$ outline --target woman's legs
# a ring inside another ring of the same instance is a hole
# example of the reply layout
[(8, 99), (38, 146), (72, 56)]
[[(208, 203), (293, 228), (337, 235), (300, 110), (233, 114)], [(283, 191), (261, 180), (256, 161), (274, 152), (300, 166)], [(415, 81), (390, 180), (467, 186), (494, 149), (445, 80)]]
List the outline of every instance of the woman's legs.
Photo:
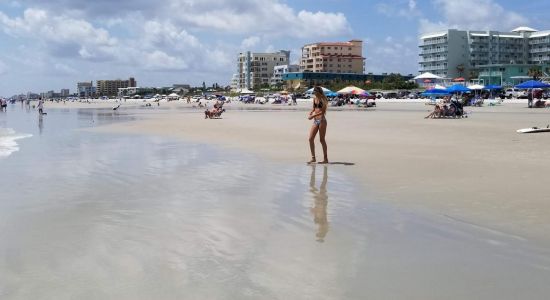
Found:
[(319, 126), (320, 140), (322, 146), (324, 158), (322, 162), (320, 163), (328, 163), (328, 157), (326, 140), (325, 139), (327, 127), (327, 121), (325, 120), (323, 120)]
[(309, 142), (311, 154), (312, 157), (310, 162), (314, 162), (316, 161), (315, 154), (315, 145), (314, 140), (318, 131), (319, 131), (319, 126), (315, 125), (312, 125), (309, 136)]

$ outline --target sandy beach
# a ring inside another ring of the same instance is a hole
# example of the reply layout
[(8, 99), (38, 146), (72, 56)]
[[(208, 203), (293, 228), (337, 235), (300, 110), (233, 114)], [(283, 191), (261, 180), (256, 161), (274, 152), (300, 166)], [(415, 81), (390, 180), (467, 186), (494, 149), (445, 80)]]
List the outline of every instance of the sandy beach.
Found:
[[(550, 109), (527, 109), (525, 104), (507, 103), (503, 106), (467, 108), (469, 119), (423, 119), (432, 107), (419, 103), (391, 103), (381, 101), (377, 108), (361, 109), (329, 109), (328, 126), (329, 159), (336, 164), (329, 166), (343, 169), (363, 183), (362, 189), (382, 201), (443, 216), (481, 228), (523, 238), (531, 238), (550, 245), (547, 233), (550, 228), (550, 187), (547, 183), (550, 166), (550, 139), (548, 134), (519, 135), (515, 130), (533, 126), (545, 126), (550, 123)], [(180, 138), (184, 140), (243, 150), (277, 161), (293, 164), (304, 164), (309, 158), (307, 135), (311, 122), (305, 118), (309, 105), (303, 102), (297, 107), (270, 105), (257, 106), (234, 103), (226, 105), (227, 111), (220, 120), (204, 120), (201, 108), (191, 112), (174, 109), (192, 105), (175, 102), (161, 105), (173, 109), (152, 111), (144, 115), (145, 119), (99, 128), (100, 131), (158, 135)], [(352, 163), (354, 166), (344, 166), (337, 163)], [(318, 157), (321, 150), (317, 142)]]

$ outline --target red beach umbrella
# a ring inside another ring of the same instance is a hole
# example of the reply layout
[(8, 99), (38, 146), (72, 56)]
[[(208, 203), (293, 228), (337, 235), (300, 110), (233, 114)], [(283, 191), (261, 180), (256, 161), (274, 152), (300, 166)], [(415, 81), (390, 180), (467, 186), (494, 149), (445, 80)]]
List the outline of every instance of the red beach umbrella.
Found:
[(453, 82), (462, 82), (466, 80), (462, 77), (457, 78), (453, 79)]

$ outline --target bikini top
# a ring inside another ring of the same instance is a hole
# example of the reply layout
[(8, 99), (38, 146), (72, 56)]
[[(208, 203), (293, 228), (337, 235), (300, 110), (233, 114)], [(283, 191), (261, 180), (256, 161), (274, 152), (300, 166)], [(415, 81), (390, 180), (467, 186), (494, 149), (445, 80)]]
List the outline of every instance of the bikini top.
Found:
[(314, 107), (317, 108), (321, 109), (323, 108), (323, 104), (321, 100), (319, 100), (319, 101), (316, 105), (314, 101)]

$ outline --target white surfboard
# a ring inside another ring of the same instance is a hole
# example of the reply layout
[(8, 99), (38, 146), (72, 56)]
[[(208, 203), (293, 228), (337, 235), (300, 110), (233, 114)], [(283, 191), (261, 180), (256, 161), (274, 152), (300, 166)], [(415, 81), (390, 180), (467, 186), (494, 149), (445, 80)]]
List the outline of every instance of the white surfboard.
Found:
[(530, 128), (526, 128), (517, 130), (518, 133), (537, 133), (546, 132), (550, 132), (550, 128), (544, 128), (532, 127)]

